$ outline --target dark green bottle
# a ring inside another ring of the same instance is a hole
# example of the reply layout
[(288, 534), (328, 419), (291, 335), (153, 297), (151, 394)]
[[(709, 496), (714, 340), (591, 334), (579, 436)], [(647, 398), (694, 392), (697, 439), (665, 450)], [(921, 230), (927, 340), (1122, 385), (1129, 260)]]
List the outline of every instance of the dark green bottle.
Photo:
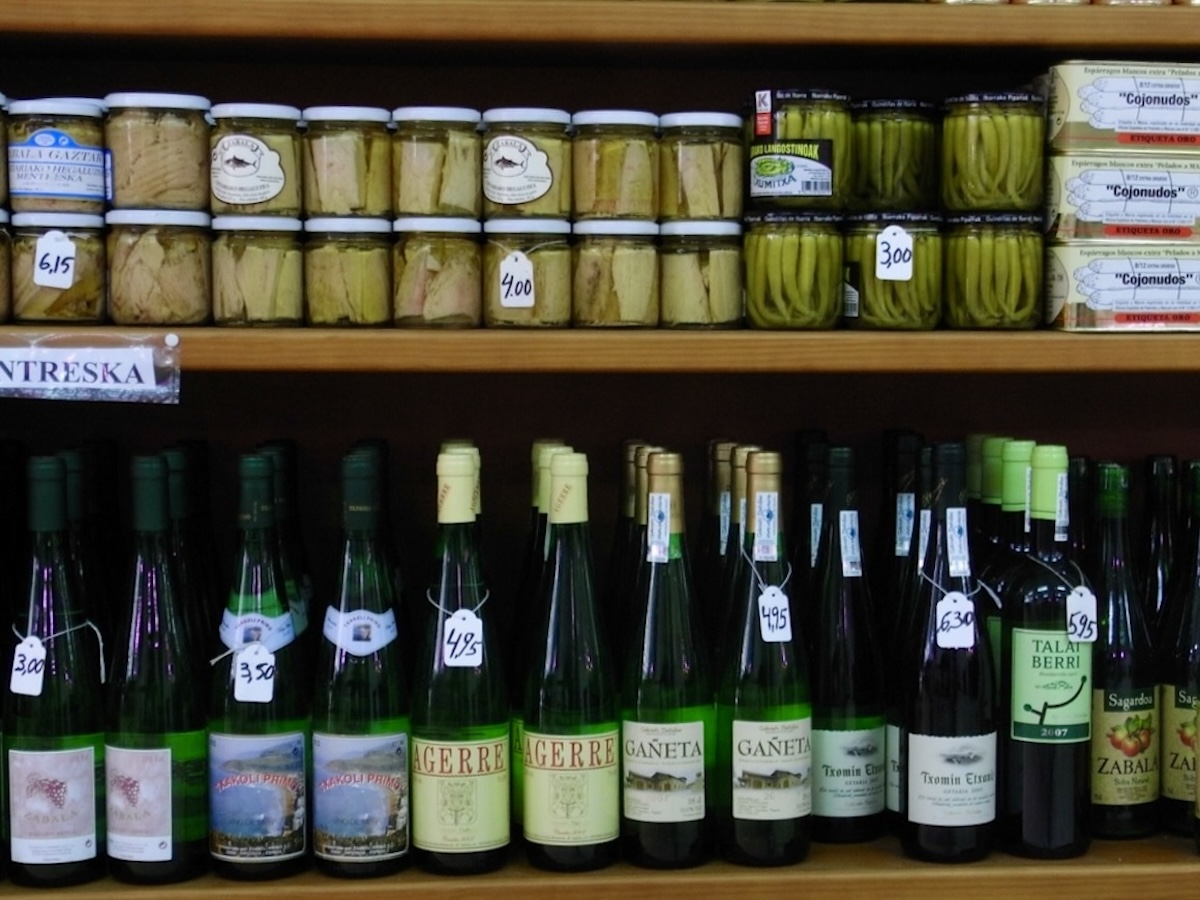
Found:
[(665, 448), (649, 444), (640, 444), (634, 450), (634, 529), (614, 605), (605, 614), (606, 627), (609, 628), (610, 644), (617, 656), (619, 671), (624, 672), (624, 656), (629, 648), (626, 636), (620, 629), (639, 612), (638, 582), (643, 576), (642, 569), (648, 565), (646, 558), (646, 547), (648, 524), (648, 479), (647, 466), (649, 455), (654, 452), (665, 452)]
[(103, 672), (97, 634), (78, 601), (68, 555), (65, 463), (58, 457), (31, 457), (28, 462), (28, 519), (31, 555), (23, 600), (14, 611), (9, 690), (5, 695), (3, 738), (7, 784), (22, 786), (9, 796), (4, 823), (10, 853), (7, 873), (15, 884), (30, 886), (63, 886), (92, 880), (105, 874), (105, 856), (100, 850), (105, 839)]
[(182, 452), (186, 458), (185, 481), (189, 499), (187, 523), (185, 527), (186, 539), (197, 567), (189, 576), (200, 581), (198, 595), (206, 598), (208, 606), (205, 612), (203, 639), (219, 651), (222, 647), (213, 634), (213, 623), (221, 620), (225, 607), (228, 573), (224, 571), (224, 560), (229, 558), (228, 552), (219, 550), (215, 539), (211, 509), (212, 484), (210, 477), (210, 457), (208, 443), (199, 439), (177, 441), (172, 447)]
[(987, 436), (981, 444), (981, 484), (979, 529), (982, 536), (978, 554), (973, 560), (978, 568), (996, 553), (1002, 544), (1003, 458), (1003, 446), (1014, 438), (1010, 436)]
[(119, 880), (143, 884), (163, 884), (197, 877), (208, 868), (207, 736), (204, 697), (184, 609), (184, 595), (171, 559), (167, 461), (161, 456), (141, 456), (132, 460), (134, 555), (122, 625), (114, 636), (115, 664), (107, 689), (106, 781), (107, 785), (107, 849), (110, 873)]
[(228, 601), (218, 632), (227, 652), (213, 664), (209, 721), (210, 852), (216, 874), (237, 879), (268, 879), (293, 874), (304, 868), (308, 834), (307, 792), (309, 727), (308, 698), (301, 691), (301, 669), (310, 664), (300, 655), (278, 555), (273, 464), (269, 456), (245, 453), (239, 460), (238, 534)]
[[(695, 573), (696, 589), (700, 612), (710, 638), (716, 639), (724, 600), (720, 593), (728, 560), (728, 538), (731, 520), (732, 453), (735, 443), (727, 440), (709, 440), (706, 457), (708, 467)], [(714, 646), (714, 653), (719, 652)]]
[(799, 434), (797, 457), (799, 464), (793, 515), (794, 527), (792, 558), (804, 577), (806, 587), (815, 584), (819, 538), (829, 492), (827, 460), (829, 445), (825, 431), (807, 430)]
[(111, 635), (115, 633), (118, 618), (110, 596), (108, 571), (102, 562), (101, 549), (86, 513), (89, 488), (83, 451), (68, 449), (59, 453), (66, 467), (66, 487), (68, 555), (74, 574), (79, 601), (90, 619), (99, 627), (103, 635)]
[(1069, 457), (1068, 470), (1069, 516), (1069, 558), (1087, 573), (1093, 570), (1092, 553), (1096, 538), (1095, 532), (1093, 487), (1094, 465), (1090, 458), (1080, 455)]
[(727, 563), (723, 572), (724, 582), (721, 588), (719, 615), (713, 622), (715, 633), (710, 651), (714, 671), (719, 671), (726, 648), (725, 644), (731, 639), (735, 623), (737, 596), (745, 565), (742, 551), (745, 535), (747, 508), (747, 478), (746, 463), (752, 452), (761, 452), (763, 448), (757, 445), (742, 444), (733, 446), (731, 453), (731, 516), (726, 553)]
[(1141, 549), (1144, 554), (1145, 589), (1143, 593), (1146, 603), (1145, 614), (1150, 622), (1156, 622), (1174, 579), (1185, 546), (1179, 525), (1179, 494), (1178, 459), (1169, 455), (1148, 456), (1145, 461), (1146, 487), (1145, 494), (1144, 529)]
[(195, 536), (196, 521), (192, 509), (192, 497), (189, 487), (188, 456), (181, 448), (166, 449), (162, 454), (167, 466), (167, 484), (169, 527), (168, 540), (175, 580), (191, 646), (191, 657), (202, 683), (206, 683), (209, 671), (209, 660), (221, 652), (221, 646), (212, 627), (214, 602), (210, 592), (214, 587), (205, 574), (211, 567), (209, 562), (199, 559), (198, 552), (201, 542)]
[(342, 506), (342, 547), (337, 593), (325, 611), (317, 659), (313, 714), (313, 844), (316, 867), (325, 874), (343, 877), (374, 877), (398, 871), (407, 861), (409, 850), (409, 701), (394, 603), (392, 574), (379, 539), (380, 493), (376, 461), (367, 453), (350, 453), (341, 462)]
[(987, 541), (983, 527), (984, 519), (981, 514), (982, 498), (983, 446), (986, 440), (994, 435), (980, 433), (966, 434), (964, 442), (966, 455), (966, 482), (968, 517), (972, 524), (971, 543), (976, 556), (982, 556), (982, 546)]
[(636, 572), (639, 530), (636, 512), (637, 482), (637, 450), (647, 442), (641, 439), (628, 439), (622, 442), (621, 466), (619, 479), (618, 514), (613, 534), (604, 586), (602, 607), (609, 632), (610, 647), (617, 637), (614, 631), (622, 620), (623, 610), (620, 605), (630, 592), (627, 584), (631, 579), (630, 571)]
[[(313, 589), (301, 532), (296, 488), (297, 452), (295, 442), (288, 440), (276, 440), (259, 445), (257, 452), (271, 458), (273, 465), (273, 482), (276, 523), (276, 536), (279, 544), (278, 555), (284, 579), (288, 602), (293, 618), (297, 644), (305, 658), (311, 658), (319, 645), (318, 624), (310, 620), (316, 613), (312, 606)], [(311, 669), (306, 668), (307, 680), (304, 685), (311, 685)]]

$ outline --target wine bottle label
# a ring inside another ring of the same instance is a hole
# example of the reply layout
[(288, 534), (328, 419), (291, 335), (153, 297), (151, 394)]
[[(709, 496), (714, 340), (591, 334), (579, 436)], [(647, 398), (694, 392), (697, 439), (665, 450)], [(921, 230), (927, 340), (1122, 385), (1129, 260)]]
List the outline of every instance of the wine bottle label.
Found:
[(1012, 635), (1011, 737), (1015, 740), (1037, 743), (1073, 743), (1090, 740), (1091, 702), (1086, 689), (1092, 673), (1092, 644), (1072, 642), (1064, 631), (1013, 628)]
[(512, 739), (511, 752), (511, 785), (510, 798), (512, 821), (518, 825), (523, 822), (524, 810), (524, 751), (525, 743), (523, 718), (518, 715), (513, 715), (510, 721)]
[(510, 841), (509, 727), (507, 723), (494, 729), (494, 734), (485, 739), (470, 741), (436, 741), (413, 737), (412, 785), (413, 845), (420, 849), (448, 853), (486, 851), (506, 846)]
[(899, 725), (888, 723), (885, 728), (885, 757), (887, 769), (885, 779), (885, 806), (888, 811), (899, 812), (900, 806), (901, 779), (900, 774), (900, 743), (902, 739), (902, 731)]
[(731, 491), (721, 491), (719, 497), (719, 555), (724, 556), (726, 552), (731, 520)]
[(856, 510), (842, 510), (840, 514), (839, 525), (843, 577), (862, 577), (862, 565), (859, 532), (858, 514)]
[(235, 862), (280, 861), (304, 855), (306, 848), (306, 737), (303, 731), (254, 736), (213, 733), (209, 734), (210, 853), (216, 859)]
[(1196, 759), (1197, 727), (1196, 698), (1185, 686), (1162, 684), (1160, 688), (1160, 707), (1163, 719), (1161, 733), (1161, 792), (1163, 797), (1193, 803), (1196, 793)]
[(475, 667), (483, 664), (483, 623), (473, 610), (459, 609), (448, 617), (443, 627), (442, 658), (444, 665), (451, 667)]
[(1097, 600), (1093, 592), (1088, 587), (1080, 585), (1074, 588), (1067, 597), (1067, 620), (1066, 624), (1068, 636), (1072, 641), (1094, 643), (1098, 636)]
[(1069, 538), (1069, 477), (1067, 473), (1063, 472), (1057, 475), (1056, 488), (1056, 500), (1054, 541), (1059, 542), (1066, 542)]
[(734, 720), (732, 734), (733, 818), (746, 820), (767, 821), (801, 818), (812, 812), (812, 740), (811, 717), (797, 720), (769, 722)]
[(960, 591), (948, 591), (937, 601), (935, 613), (938, 622), (938, 626), (935, 639), (937, 647), (943, 649), (972, 649), (975, 645), (975, 635), (976, 627), (974, 602)]
[(965, 578), (971, 575), (969, 548), (969, 538), (967, 522), (967, 509), (952, 507), (946, 509), (947, 558), (950, 577)]
[(816, 568), (820, 536), (823, 523), (823, 504), (813, 502), (810, 506), (810, 568)]
[(9, 821), (11, 840), (11, 858), (15, 863), (32, 864), (66, 863), (92, 859), (97, 856), (96, 786), (97, 766), (103, 767), (102, 752), (96, 752), (103, 740), (102, 735), (94, 735), (95, 746), (53, 751), (28, 751), (9, 749), (8, 756)]
[(1092, 691), (1092, 714), (1093, 718), (1091, 799), (1094, 804), (1121, 806), (1152, 803), (1159, 797), (1159, 747), (1155, 735), (1159, 733), (1157, 686), (1129, 692), (1121, 692), (1100, 689)]
[(260, 613), (248, 613), (239, 615), (225, 609), (219, 631), (221, 642), (230, 650), (237, 650), (254, 643), (262, 644), (267, 650), (275, 652), (291, 643), (296, 638), (292, 614), (288, 612), (273, 617)]
[(354, 656), (361, 657), (372, 655), (395, 641), (399, 634), (394, 612), (390, 609), (380, 614), (362, 609), (343, 612), (331, 606), (326, 611), (323, 626), (323, 636), (337, 648)]
[(908, 737), (907, 794), (907, 819), (917, 824), (947, 827), (984, 825), (996, 819), (996, 732), (984, 735), (970, 736), (933, 736), (910, 733)]
[(254, 703), (270, 703), (273, 698), (276, 669), (275, 656), (261, 644), (255, 643), (247, 646), (237, 652), (234, 661), (234, 699), (239, 702)]
[(45, 647), (40, 638), (34, 635), (29, 635), (20, 642), (14, 652), (10, 681), (10, 693), (36, 697), (41, 695), (44, 677), (46, 652)]
[(895, 524), (895, 544), (894, 555), (898, 557), (907, 557), (911, 549), (911, 542), (913, 533), (916, 507), (915, 502), (915, 494), (911, 492), (899, 492), (896, 497)]
[(768, 586), (758, 596), (760, 636), (764, 642), (789, 642), (793, 639), (789, 596), (779, 586)]
[(354, 736), (313, 733), (313, 824), (314, 854), (320, 858), (349, 863), (382, 861), (403, 856), (409, 847), (408, 739), (407, 733), (381, 734)]
[(666, 563), (669, 559), (671, 507), (671, 495), (667, 493), (650, 492), (648, 496), (647, 523), (647, 561), (651, 563)]
[(920, 510), (919, 516), (918, 539), (918, 556), (915, 564), (919, 567), (923, 566), (928, 546), (929, 537), (931, 529), (932, 513), (931, 509), (926, 508)]
[(778, 521), (779, 517), (778, 500), (779, 496), (777, 492), (755, 492), (755, 529), (752, 553), (754, 562), (774, 562), (778, 560)]
[(616, 722), (610, 730), (577, 736), (555, 735), (525, 732), (524, 837), (533, 843), (562, 846), (580, 846), (616, 840), (619, 830), (619, 802), (620, 790)]
[(881, 719), (877, 727), (858, 730), (813, 730), (813, 813), (820, 816), (833, 817), (858, 817), (880, 813), (885, 806), (886, 744), (885, 726)]
[(635, 821), (664, 823), (702, 820), (705, 815), (705, 722), (648, 723), (626, 720), (622, 724), (624, 816)]
[[(172, 754), (170, 748), (152, 749), (135, 749), (118, 747), (108, 744), (105, 753), (106, 774), (107, 850), (109, 856), (120, 860), (154, 862), (169, 861), (172, 857)], [(199, 758), (203, 758), (206, 751), (206, 732), (193, 732), (193, 739), (198, 745)]]

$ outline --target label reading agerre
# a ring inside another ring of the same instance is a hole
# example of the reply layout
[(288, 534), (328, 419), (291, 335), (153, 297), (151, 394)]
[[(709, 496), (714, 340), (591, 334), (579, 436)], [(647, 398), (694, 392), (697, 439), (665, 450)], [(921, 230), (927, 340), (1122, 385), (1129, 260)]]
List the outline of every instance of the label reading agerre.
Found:
[(618, 731), (613, 723), (613, 729), (584, 735), (559, 735), (524, 732), (524, 776), (525, 780), (524, 837), (533, 843), (564, 846), (579, 846), (616, 840), (619, 828), (619, 802)]
[(509, 730), (506, 724), (496, 728), (494, 737), (467, 741), (436, 741), (414, 737), (412, 767), (413, 845), (419, 849), (444, 852), (466, 852), (490, 850), (508, 845), (510, 838), (510, 793)]

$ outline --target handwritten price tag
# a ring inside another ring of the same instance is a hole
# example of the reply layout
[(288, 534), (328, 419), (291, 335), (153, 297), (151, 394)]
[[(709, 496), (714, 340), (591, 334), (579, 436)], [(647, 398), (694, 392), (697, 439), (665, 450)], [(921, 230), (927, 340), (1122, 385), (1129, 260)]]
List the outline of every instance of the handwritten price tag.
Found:
[(10, 691), (15, 694), (37, 697), (42, 693), (45, 666), (46, 650), (40, 638), (31, 635), (20, 642), (14, 652), (13, 665), (10, 678)]
[(535, 304), (535, 293), (532, 261), (521, 251), (513, 251), (502, 260), (499, 269), (499, 293), (501, 306), (505, 308), (532, 308)]
[(237, 652), (234, 663), (235, 671), (235, 684), (234, 695), (236, 702), (267, 703), (272, 702), (276, 670), (275, 663), (275, 655), (262, 644), (255, 642)]
[(942, 649), (972, 649), (975, 644), (975, 604), (961, 592), (952, 591), (947, 593), (937, 602), (936, 613), (938, 628), (936, 635), (936, 645)]
[(792, 640), (792, 633), (789, 598), (778, 586), (769, 586), (758, 597), (760, 633), (763, 642), (786, 642)]
[(75, 279), (76, 246), (72, 240), (61, 231), (51, 230), (39, 237), (35, 247), (35, 264), (33, 276), (34, 283), (39, 286), (65, 290), (73, 286)]
[(1067, 628), (1069, 640), (1076, 643), (1091, 643), (1097, 641), (1098, 631), (1097, 602), (1094, 593), (1086, 586), (1078, 586), (1067, 597)]
[(483, 625), (474, 611), (460, 609), (450, 616), (445, 623), (443, 634), (442, 652), (443, 664), (452, 667), (473, 667), (483, 664)]
[(875, 269), (875, 277), (880, 280), (895, 281), (908, 281), (912, 279), (913, 257), (913, 245), (912, 236), (903, 227), (892, 225), (884, 229), (876, 238)]

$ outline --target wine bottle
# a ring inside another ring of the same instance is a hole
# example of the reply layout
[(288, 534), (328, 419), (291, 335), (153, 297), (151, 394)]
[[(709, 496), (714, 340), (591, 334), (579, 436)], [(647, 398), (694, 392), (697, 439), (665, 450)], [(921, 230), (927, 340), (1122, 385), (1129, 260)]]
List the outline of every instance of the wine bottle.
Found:
[[(612, 539), (603, 589), (602, 606), (610, 627), (620, 620), (621, 609), (618, 604), (628, 592), (625, 588), (627, 568), (636, 564), (638, 528), (636, 517), (637, 475), (636, 456), (638, 448), (646, 442), (638, 437), (622, 441), (620, 474), (618, 479), (617, 518)], [(539, 552), (544, 552), (544, 547), (538, 547)]]
[(103, 666), (98, 634), (79, 603), (68, 553), (65, 463), (59, 457), (35, 456), (27, 461), (30, 552), (23, 600), (14, 611), (9, 689), (4, 700), (3, 740), (8, 794), (4, 832), (9, 844), (8, 875), (14, 883), (27, 886), (63, 886), (90, 881), (104, 875), (104, 857), (98, 850), (105, 837)]
[(1085, 455), (1070, 456), (1068, 465), (1069, 523), (1068, 557), (1084, 571), (1089, 573), (1093, 568), (1091, 554), (1094, 543), (1093, 488), (1094, 466), (1092, 460)]
[(309, 731), (308, 700), (300, 691), (302, 660), (278, 556), (273, 461), (268, 455), (244, 454), (238, 460), (239, 493), (236, 547), (227, 604), (218, 633), (227, 651), (213, 663), (209, 732), (210, 853), (216, 874), (236, 879), (267, 879), (293, 874), (304, 868), (308, 841), (307, 780)]
[(724, 581), (721, 587), (719, 616), (714, 621), (717, 633), (713, 637), (710, 653), (713, 670), (718, 672), (725, 659), (732, 650), (730, 645), (736, 641), (734, 636), (736, 595), (745, 563), (741, 552), (745, 537), (747, 508), (747, 477), (746, 464), (750, 455), (763, 449), (759, 445), (742, 444), (734, 446), (731, 452), (731, 519), (727, 542), (726, 557), (728, 562), (723, 574)]
[(1098, 536), (1094, 574), (1099, 616), (1099, 636), (1094, 648), (1092, 707), (1091, 832), (1097, 837), (1126, 838), (1153, 834), (1157, 828), (1156, 808), (1160, 784), (1158, 734), (1161, 727), (1154, 652), (1145, 617), (1146, 602), (1138, 594), (1137, 582), (1131, 570), (1128, 520), (1129, 469), (1122, 465), (1103, 461), (1096, 467)]
[(863, 564), (853, 449), (846, 447), (829, 448), (830, 501), (820, 534), (818, 555), (819, 593), (814, 599), (815, 632), (810, 640), (813, 719), (813, 839), (827, 843), (869, 841), (883, 834), (885, 797), (885, 730), (884, 693), (880, 656), (871, 620), (871, 605)]
[[(827, 460), (829, 444), (825, 432), (817, 430), (808, 430), (800, 433), (797, 456), (800, 475), (797, 480), (794, 520), (796, 524), (793, 549), (791, 557), (799, 568), (807, 587), (814, 582), (817, 559), (817, 551), (824, 512), (829, 490)], [(810, 595), (812, 591), (802, 591)]]
[(926, 553), (920, 561), (920, 579), (912, 631), (901, 639), (901, 663), (897, 668), (903, 679), (902, 803), (904, 820), (900, 838), (905, 853), (916, 858), (939, 862), (964, 862), (982, 859), (991, 850), (996, 812), (997, 739), (994, 670), (987, 639), (973, 608), (979, 592), (971, 567), (965, 475), (965, 447), (960, 443), (938, 444), (934, 450), (934, 513)]
[(1039, 445), (1033, 449), (1030, 511), (1032, 528), (1029, 554), (1014, 569), (1003, 596), (1001, 707), (1009, 717), (1005, 746), (1003, 835), (1009, 850), (1021, 856), (1063, 858), (1084, 854), (1090, 842), (1088, 823), (1091, 722), (1092, 657), (1097, 633), (1096, 598), (1084, 575), (1067, 556), (1068, 456), (1063, 446)]
[(1148, 456), (1145, 461), (1146, 484), (1145, 505), (1145, 525), (1142, 546), (1144, 554), (1145, 589), (1142, 594), (1146, 601), (1145, 615), (1150, 622), (1155, 622), (1164, 604), (1176, 570), (1177, 556), (1182, 556), (1178, 549), (1182, 545), (1178, 522), (1179, 504), (1178, 459), (1169, 455)]
[[(288, 605), (293, 617), (296, 641), (303, 656), (312, 660), (319, 645), (320, 636), (316, 628), (311, 627), (312, 605), (312, 584), (303, 543), (295, 497), (296, 446), (293, 441), (281, 439), (259, 445), (258, 452), (272, 459), (273, 467), (273, 483), (276, 524), (275, 532), (278, 543), (278, 556), (283, 576)], [(311, 685), (311, 667), (303, 669), (305, 690)]]
[(414, 855), (426, 870), (447, 874), (475, 874), (493, 870), (504, 864), (510, 840), (510, 708), (497, 632), (492, 623), (488, 586), (484, 580), (475, 527), (475, 465), (468, 454), (441, 453), (437, 461), (438, 538), (434, 572), (426, 598), (431, 608), (417, 653), (412, 704), (412, 794)]
[(733, 621), (734, 647), (723, 663), (718, 686), (717, 777), (718, 836), (723, 854), (733, 862), (759, 866), (785, 865), (803, 861), (809, 850), (811, 823), (812, 713), (804, 639), (790, 600), (798, 582), (789, 559), (782, 518), (782, 458), (778, 453), (754, 452), (747, 458), (747, 510), (742, 573), (737, 589)]
[(343, 877), (372, 877), (396, 872), (408, 861), (409, 839), (408, 753), (410, 728), (407, 684), (394, 606), (394, 581), (379, 539), (380, 489), (375, 461), (369, 454), (352, 452), (341, 460), (342, 508), (342, 547), (337, 596), (326, 608), (317, 660), (317, 679), (312, 708), (313, 748), (313, 844), (316, 867), (325, 874)]
[(981, 514), (982, 498), (982, 451), (985, 440), (993, 435), (981, 433), (970, 433), (965, 436), (966, 468), (966, 483), (968, 518), (972, 524), (971, 544), (976, 556), (980, 555), (982, 545), (986, 539), (983, 530), (983, 518)]
[(170, 556), (167, 463), (163, 456), (140, 456), (132, 460), (134, 550), (127, 601), (120, 628), (115, 634), (115, 662), (107, 690), (107, 733), (105, 754), (109, 872), (118, 880), (144, 884), (161, 884), (194, 878), (206, 871), (208, 822), (206, 714), (184, 608), (184, 595)]
[(85, 479), (84, 455), (80, 450), (68, 449), (57, 454), (64, 462), (66, 470), (66, 492), (68, 557), (76, 582), (76, 590), (84, 612), (100, 629), (103, 635), (114, 634), (116, 625), (112, 599), (108, 590), (108, 572), (101, 562), (100, 550), (86, 516), (86, 497), (89, 487)]
[(204, 573), (210, 568), (209, 563), (198, 558), (197, 552), (200, 542), (195, 539), (195, 520), (192, 510), (192, 496), (189, 486), (189, 458), (181, 448), (171, 447), (161, 453), (167, 467), (168, 543), (175, 583), (190, 645), (189, 652), (200, 684), (205, 684), (209, 674), (208, 661), (219, 652), (219, 643), (211, 626), (216, 617), (211, 615), (214, 602), (208, 592), (213, 586)]
[(981, 485), (979, 529), (982, 535), (979, 554), (972, 559), (977, 572), (981, 570), (980, 566), (997, 553), (1003, 541), (1001, 522), (1003, 493), (1003, 445), (1014, 438), (1010, 436), (988, 436), (981, 444)]
[[(0, 438), (0, 495), (4, 500), (6, 515), (0, 518), (0, 610), (10, 611), (17, 608), (19, 595), (25, 585), (18, 583), (30, 558), (27, 504), (27, 481), (25, 452), (21, 442)], [(0, 788), (0, 809), (2, 809), (5, 798)], [(0, 859), (6, 858), (0, 852)]]
[(674, 453), (654, 452), (647, 458), (647, 540), (644, 549), (646, 564), (641, 568), (626, 640), (631, 648), (622, 664), (621, 711), (623, 783), (622, 830), (625, 859), (637, 865), (659, 868), (678, 868), (699, 865), (709, 858), (711, 802), (707, 796), (714, 764), (716, 713), (708, 666), (709, 656), (696, 613), (684, 528), (682, 456)]
[[(220, 644), (213, 634), (212, 623), (221, 621), (226, 604), (228, 573), (224, 572), (224, 560), (228, 558), (227, 554), (218, 552), (214, 534), (211, 506), (210, 457), (208, 444), (199, 438), (175, 442), (171, 448), (181, 450), (186, 459), (186, 487), (190, 500), (187, 533), (187, 540), (197, 565), (190, 578), (201, 581), (198, 595), (206, 598), (203, 633), (211, 648), (219, 651)], [(202, 661), (207, 671), (207, 660), (212, 657), (206, 655)]]
[(701, 618), (706, 627), (706, 631), (714, 641), (713, 653), (718, 653), (716, 632), (724, 610), (721, 589), (726, 582), (725, 574), (728, 563), (728, 539), (732, 518), (732, 453), (736, 443), (726, 440), (709, 441), (708, 478), (706, 483), (705, 514), (701, 523), (700, 547), (696, 569), (696, 586)]
[(884, 622), (894, 615), (894, 583), (908, 553), (916, 522), (917, 454), (921, 445), (921, 436), (907, 429), (891, 429), (884, 432), (880, 508), (870, 566), (873, 581), (870, 585), (871, 597), (878, 607), (874, 611), (875, 621)]
[(616, 861), (619, 847), (619, 713), (614, 664), (595, 594), (587, 501), (588, 459), (582, 454), (566, 452), (550, 455), (548, 522), (548, 552), (541, 580), (538, 620), (529, 633), (531, 649), (524, 693), (524, 836), (528, 860), (536, 867), (558, 871), (580, 871), (600, 868)]
[(619, 589), (614, 614), (606, 614), (606, 623), (610, 630), (610, 645), (618, 657), (618, 672), (624, 672), (623, 653), (628, 645), (627, 635), (619, 631), (640, 612), (640, 599), (638, 595), (638, 583), (644, 576), (643, 569), (648, 566), (646, 551), (648, 524), (648, 458), (652, 452), (665, 452), (665, 448), (656, 445), (644, 444), (638, 446), (634, 454), (635, 519), (634, 543)]

